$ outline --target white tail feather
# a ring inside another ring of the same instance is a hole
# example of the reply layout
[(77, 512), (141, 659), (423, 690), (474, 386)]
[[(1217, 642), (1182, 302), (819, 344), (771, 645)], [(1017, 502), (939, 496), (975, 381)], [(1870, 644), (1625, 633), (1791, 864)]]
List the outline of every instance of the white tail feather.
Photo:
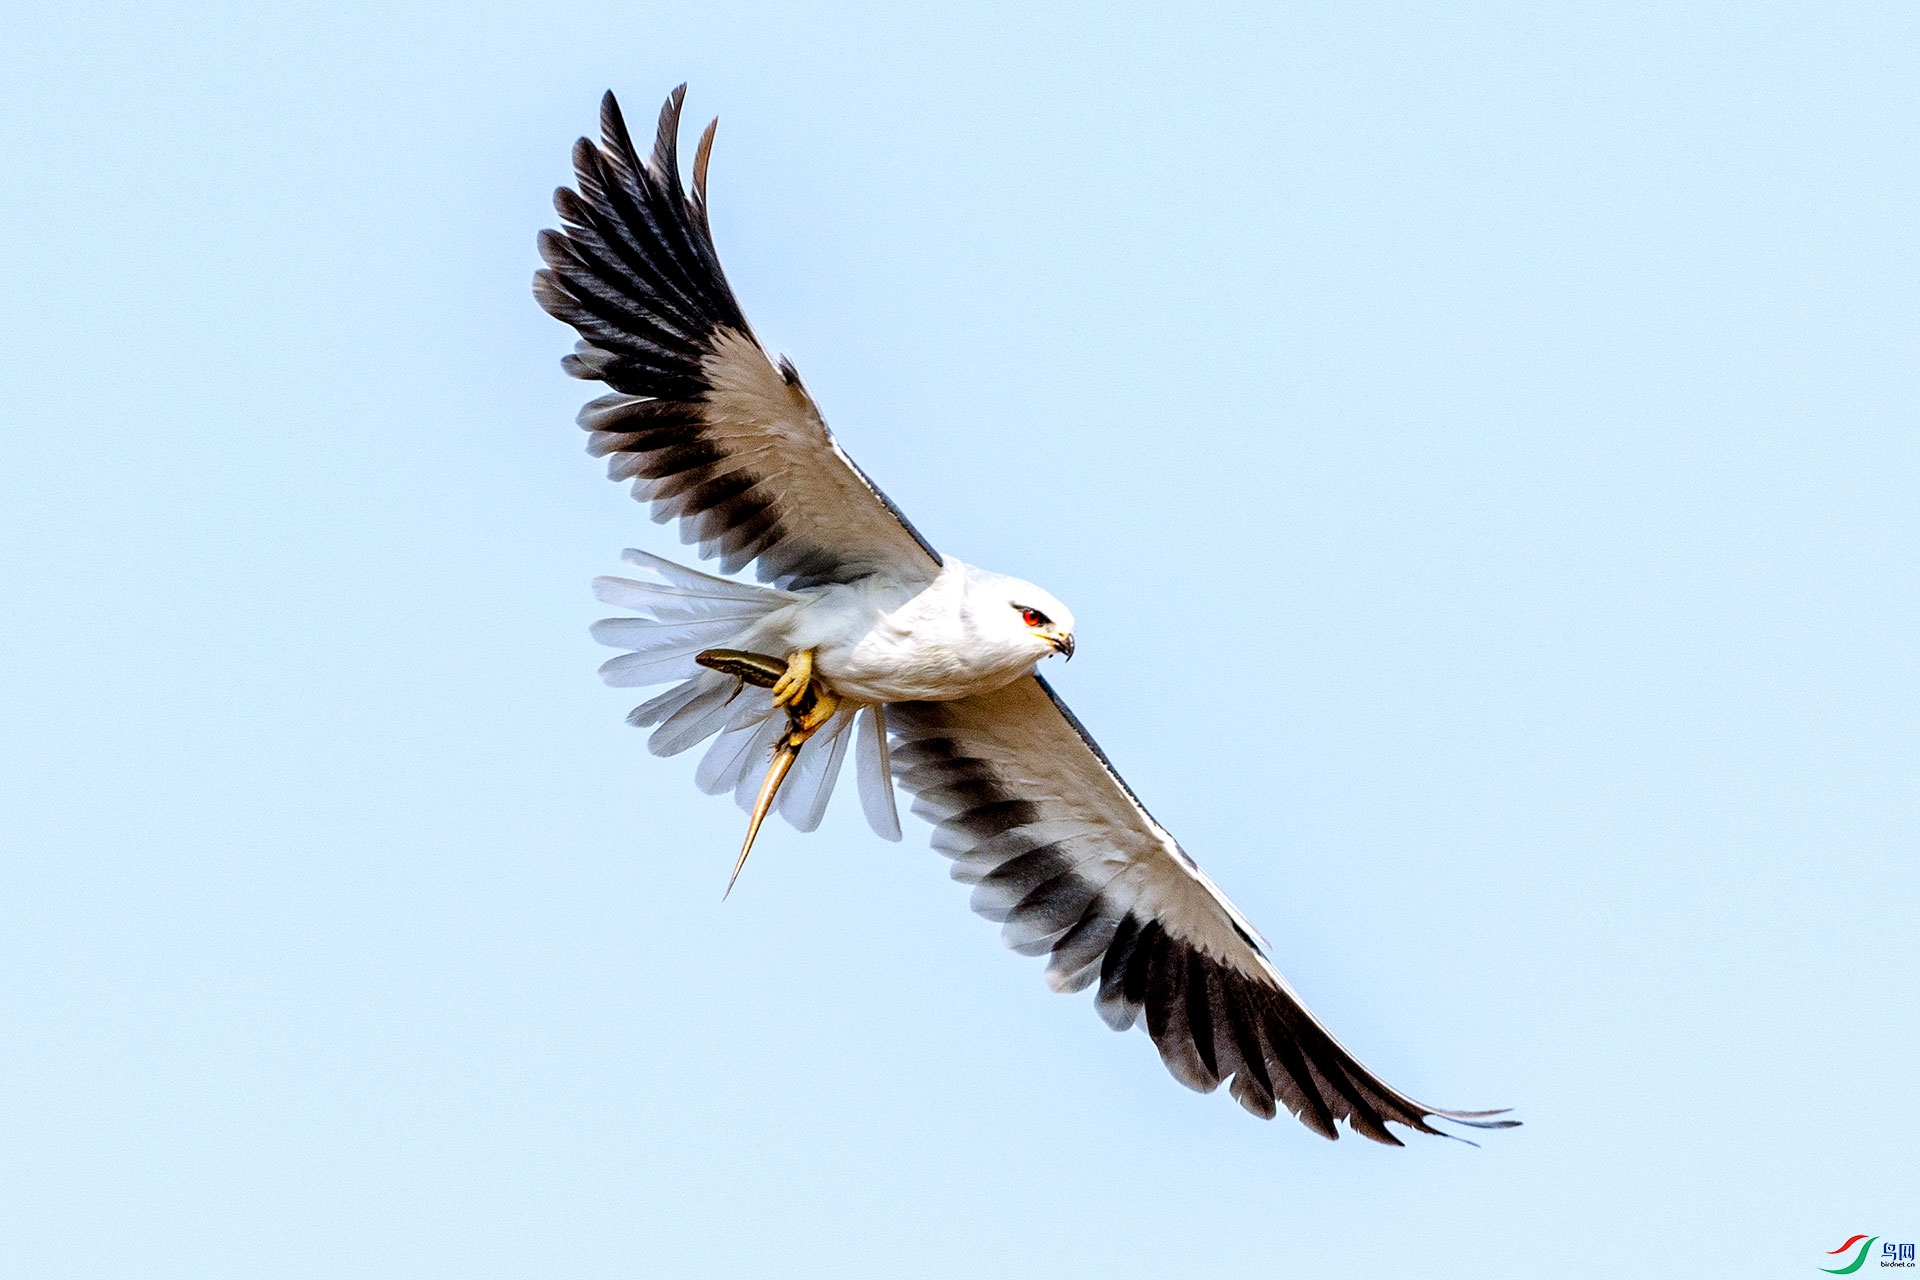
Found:
[(789, 593), (713, 577), (638, 550), (627, 550), (624, 559), (660, 579), (656, 582), (604, 576), (593, 581), (597, 598), (634, 611), (641, 616), (603, 619), (590, 628), (596, 641), (628, 651), (604, 663), (599, 672), (607, 683), (621, 688), (679, 681), (675, 688), (634, 710), (628, 720), (638, 726), (659, 725), (648, 745), (656, 754), (673, 755), (703, 740), (722, 727), (715, 715), (737, 684), (697, 666), (694, 656), (709, 648), (738, 647), (760, 622), (795, 599)]
[(764, 602), (769, 609), (796, 598), (790, 593), (756, 584), (743, 583), (706, 574), (668, 559), (630, 548), (623, 552), (623, 561), (655, 573), (670, 585), (693, 594), (752, 602)]
[(737, 682), (722, 677), (664, 720), (649, 738), (649, 750), (659, 756), (672, 756), (700, 743), (724, 728), (732, 710), (728, 704)]
[(621, 617), (600, 620), (590, 626), (590, 634), (601, 644), (635, 653), (653, 654), (677, 651), (694, 641), (714, 638), (715, 645), (742, 630), (737, 619), (723, 618), (677, 624), (664, 624), (654, 619)]
[(770, 706), (763, 714), (763, 718), (724, 731), (715, 737), (695, 774), (696, 785), (706, 794), (721, 794), (733, 791), (740, 784), (741, 778), (763, 757), (755, 748), (772, 712)]
[(668, 716), (677, 711), (699, 693), (702, 687), (702, 681), (696, 677), (664, 693), (633, 709), (627, 717), (627, 722), (635, 727), (642, 728), (658, 724)]
[(865, 708), (856, 729), (856, 777), (861, 805), (871, 828), (884, 839), (899, 841), (902, 836), (892, 784), (884, 707), (876, 705)]
[(599, 668), (599, 675), (606, 684), (616, 687), (637, 687), (690, 678), (697, 669), (692, 656), (705, 649), (715, 647), (725, 642), (703, 640), (688, 646), (678, 646), (664, 653), (633, 652), (610, 659)]
[(726, 619), (752, 621), (779, 607), (778, 601), (761, 608), (750, 602), (732, 598), (694, 595), (675, 588), (618, 577), (602, 576), (593, 580), (594, 594), (603, 602), (630, 609), (653, 621), (665, 623)]
[[(638, 727), (657, 726), (647, 742), (652, 753), (669, 757), (713, 738), (695, 773), (696, 784), (709, 795), (732, 791), (742, 807), (751, 810), (773, 746), (786, 728), (786, 717), (773, 709), (767, 692), (698, 666), (693, 657), (711, 648), (754, 648), (755, 632), (770, 615), (802, 598), (792, 593), (712, 576), (640, 550), (628, 549), (622, 557), (657, 581), (604, 576), (593, 581), (596, 598), (640, 615), (600, 620), (590, 630), (596, 641), (627, 651), (603, 664), (599, 673), (608, 684), (623, 687), (675, 682), (674, 686), (633, 710), (627, 720)], [(890, 774), (883, 708), (846, 707), (808, 743), (782, 789), (777, 808), (802, 832), (820, 825), (849, 746), (855, 742), (861, 807), (876, 834), (897, 841), (901, 834)]]

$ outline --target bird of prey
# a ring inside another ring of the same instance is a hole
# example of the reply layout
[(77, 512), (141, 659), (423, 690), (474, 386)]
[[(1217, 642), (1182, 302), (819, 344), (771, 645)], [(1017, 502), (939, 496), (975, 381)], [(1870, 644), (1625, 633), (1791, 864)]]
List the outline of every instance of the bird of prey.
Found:
[(1496, 1111), (1449, 1111), (1421, 1104), (1378, 1079), (1322, 1026), (1279, 973), (1253, 927), (1141, 804), (1073, 713), (1034, 669), (1044, 657), (1074, 654), (1074, 615), (1046, 590), (940, 554), (838, 446), (791, 361), (772, 358), (755, 337), (723, 273), (710, 233), (705, 186), (714, 126), (701, 137), (687, 191), (676, 151), (684, 84), (665, 102), (650, 155), (637, 149), (611, 92), (602, 100), (600, 143), (581, 138), (572, 151), (578, 186), (555, 193), (563, 230), (541, 233), (537, 301), (580, 336), (565, 371), (610, 388), (579, 413), (593, 455), (609, 457), (609, 472), (728, 575), (752, 566), (760, 583), (713, 576), (638, 550), (624, 555), (644, 576), (598, 578), (598, 597), (633, 614), (596, 623), (594, 637), (623, 652), (600, 669), (612, 686), (670, 685), (629, 715), (661, 756), (711, 741), (694, 777), (706, 793), (732, 792), (758, 821), (772, 806), (803, 832), (817, 827), (850, 748), (863, 812), (879, 836), (900, 838), (894, 787), (903, 787), (980, 914), (1001, 923), (1008, 946), (1047, 959), (1046, 979), (1057, 992), (1096, 988), (1095, 1009), (1117, 1031), (1142, 1023), (1174, 1077), (1201, 1092), (1224, 1083), (1247, 1111), (1270, 1119), (1281, 1106), (1328, 1139), (1345, 1126), (1377, 1142), (1401, 1145), (1388, 1123), (1434, 1134), (1433, 1118), (1489, 1129), (1513, 1125)]

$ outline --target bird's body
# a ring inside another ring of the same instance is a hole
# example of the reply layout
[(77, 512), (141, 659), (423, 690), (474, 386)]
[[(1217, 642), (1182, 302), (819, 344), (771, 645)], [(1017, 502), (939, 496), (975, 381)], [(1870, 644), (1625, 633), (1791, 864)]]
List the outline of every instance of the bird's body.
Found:
[(818, 826), (851, 745), (862, 809), (876, 833), (897, 840), (896, 785), (934, 827), (933, 843), (1016, 951), (1048, 957), (1047, 979), (1059, 991), (1098, 986), (1096, 1008), (1116, 1030), (1144, 1023), (1172, 1074), (1203, 1092), (1226, 1082), (1246, 1109), (1270, 1117), (1280, 1104), (1328, 1138), (1341, 1120), (1372, 1139), (1397, 1145), (1387, 1121), (1431, 1133), (1430, 1116), (1493, 1129), (1514, 1122), (1421, 1105), (1375, 1078), (1316, 1021), (1278, 973), (1252, 927), (1143, 807), (1078, 721), (1033, 669), (1046, 656), (1074, 653), (1074, 618), (1045, 590), (938, 554), (838, 447), (790, 362), (772, 360), (754, 338), (721, 271), (706, 219), (705, 178), (713, 128), (701, 139), (691, 194), (682, 189), (676, 153), (680, 92), (664, 108), (653, 152), (642, 158), (610, 94), (602, 106), (603, 143), (575, 146), (579, 189), (555, 195), (566, 231), (543, 233), (536, 297), (582, 336), (567, 371), (611, 386), (579, 415), (613, 474), (729, 573), (753, 564), (764, 586), (706, 574), (638, 550), (626, 556), (648, 576), (599, 578), (597, 594), (633, 614), (596, 623), (594, 635), (624, 652), (601, 668), (610, 685), (671, 685), (629, 715), (662, 756), (709, 744), (694, 779), (708, 793), (731, 791), (759, 820), (772, 804), (801, 831)]
[(840, 697), (863, 703), (952, 700), (995, 690), (1032, 671), (1037, 661), (1058, 651), (1024, 626), (1013, 626), (1015, 601), (1043, 610), (1071, 636), (1071, 618), (1053, 598), (1030, 584), (982, 570), (948, 557), (932, 581), (918, 587), (877, 575), (851, 584), (834, 584), (805, 591), (771, 653), (813, 649), (815, 671)]

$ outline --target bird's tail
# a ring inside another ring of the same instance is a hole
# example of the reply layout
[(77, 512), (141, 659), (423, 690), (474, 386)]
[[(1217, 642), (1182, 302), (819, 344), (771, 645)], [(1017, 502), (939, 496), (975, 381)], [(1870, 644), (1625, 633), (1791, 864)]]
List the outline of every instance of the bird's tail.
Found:
[[(780, 648), (777, 614), (802, 599), (790, 592), (715, 577), (631, 548), (622, 558), (651, 575), (652, 581), (602, 576), (593, 582), (597, 598), (640, 615), (602, 620), (591, 627), (595, 640), (628, 651), (604, 663), (599, 672), (607, 684), (625, 687), (670, 683), (674, 687), (633, 709), (627, 719), (637, 727), (654, 727), (648, 746), (656, 755), (671, 756), (713, 738), (694, 778), (708, 795), (731, 791), (742, 808), (751, 811), (761, 776), (787, 721), (772, 706), (770, 692), (697, 665), (693, 656), (712, 647), (764, 651)], [(883, 708), (847, 705), (812, 737), (779, 794), (779, 813), (802, 831), (815, 830), (823, 816), (849, 746), (856, 741), (862, 807), (876, 832), (892, 840), (901, 836), (892, 793)]]

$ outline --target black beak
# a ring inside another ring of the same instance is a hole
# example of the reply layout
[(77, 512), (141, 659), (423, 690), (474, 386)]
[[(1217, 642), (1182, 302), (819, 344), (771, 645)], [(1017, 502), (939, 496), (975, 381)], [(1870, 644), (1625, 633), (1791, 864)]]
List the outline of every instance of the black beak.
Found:
[(1075, 641), (1071, 634), (1050, 637), (1050, 642), (1057, 652), (1061, 653), (1070, 661), (1075, 650)]

